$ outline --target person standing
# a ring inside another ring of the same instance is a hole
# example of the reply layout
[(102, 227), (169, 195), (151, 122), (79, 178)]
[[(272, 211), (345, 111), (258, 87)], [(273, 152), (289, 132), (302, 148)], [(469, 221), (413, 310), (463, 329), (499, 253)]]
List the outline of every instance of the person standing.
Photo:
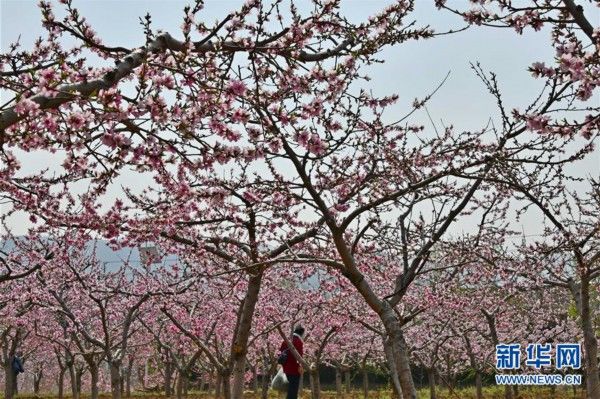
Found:
[(24, 372), (22, 354), (21, 352), (17, 352), (13, 358), (11, 362), (11, 370), (13, 374), (12, 377), (12, 394), (14, 395), (18, 394), (18, 384), (17, 380), (19, 374)]
[[(302, 366), (291, 350), (288, 350), (288, 346), (284, 339), (280, 347), (280, 352), (288, 351), (285, 363), (282, 366), (288, 380), (289, 384), (288, 383), (287, 399), (297, 399), (300, 381), (300, 377), (303, 372)], [(292, 342), (293, 346), (301, 357), (303, 356), (303, 337), (306, 330), (301, 326), (296, 326), (293, 333)]]

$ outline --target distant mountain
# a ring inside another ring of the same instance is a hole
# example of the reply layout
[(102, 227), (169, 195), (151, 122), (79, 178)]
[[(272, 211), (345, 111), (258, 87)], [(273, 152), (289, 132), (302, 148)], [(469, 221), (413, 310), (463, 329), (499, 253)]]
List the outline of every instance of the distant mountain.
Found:
[[(88, 249), (91, 253), (95, 245), (96, 255), (99, 261), (109, 266), (113, 265), (117, 267), (121, 264), (127, 261), (134, 266), (141, 264), (140, 248), (122, 248), (118, 250), (114, 250), (108, 245), (107, 241), (101, 240), (96, 241), (90, 241), (88, 244)], [(15, 245), (14, 240), (7, 240), (3, 241), (0, 241), (0, 249), (6, 252), (9, 252), (14, 249)], [(158, 263), (168, 264), (171, 265), (177, 261), (177, 257), (174, 255), (168, 255), (162, 257)], [(21, 237), (16, 238), (20, 239)]]

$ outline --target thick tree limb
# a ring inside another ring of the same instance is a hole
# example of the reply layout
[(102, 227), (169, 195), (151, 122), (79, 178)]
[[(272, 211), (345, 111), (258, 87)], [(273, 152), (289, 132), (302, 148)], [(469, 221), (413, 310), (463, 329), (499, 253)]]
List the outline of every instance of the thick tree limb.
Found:
[[(99, 91), (116, 86), (119, 81), (132, 73), (134, 69), (141, 65), (149, 53), (162, 53), (168, 50), (178, 52), (184, 51), (188, 48), (185, 42), (173, 38), (168, 32), (160, 34), (146, 46), (136, 50), (124, 57), (122, 62), (118, 63), (114, 69), (105, 74), (102, 78), (82, 83), (62, 85), (57, 88), (58, 94), (53, 97), (40, 94), (34, 95), (30, 99), (39, 105), (40, 109), (54, 109), (63, 104), (80, 97), (86, 98)], [(200, 53), (216, 52), (220, 51), (233, 53), (249, 51), (254, 52), (268, 52), (301, 62), (317, 62), (338, 55), (351, 44), (352, 40), (346, 40), (334, 48), (318, 53), (309, 53), (302, 50), (296, 54), (290, 49), (279, 49), (273, 46), (255, 47), (245, 47), (233, 42), (226, 42), (217, 44), (213, 42), (196, 42), (193, 46), (193, 52)], [(25, 115), (18, 115), (13, 106), (0, 113), (0, 143), (5, 142), (5, 129), (25, 118)]]
[(585, 16), (583, 12), (583, 8), (575, 4), (574, 0), (562, 0), (569, 12), (573, 17), (575, 21), (587, 36), (594, 42), (595, 42), (593, 35), (594, 31), (594, 27), (590, 23)]

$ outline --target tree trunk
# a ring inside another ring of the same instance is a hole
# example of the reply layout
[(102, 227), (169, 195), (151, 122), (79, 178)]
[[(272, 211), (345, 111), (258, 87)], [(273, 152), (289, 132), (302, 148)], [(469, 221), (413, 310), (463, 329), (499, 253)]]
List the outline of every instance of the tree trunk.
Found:
[(344, 371), (345, 381), (346, 394), (350, 394), (352, 389), (351, 384), (351, 373), (349, 368)]
[(121, 363), (118, 361), (110, 361), (110, 371), (111, 389), (112, 399), (121, 399), (122, 395), (121, 394), (122, 385), (121, 370)]
[(582, 278), (581, 284), (580, 303), (580, 307), (581, 323), (583, 332), (585, 355), (584, 357), (585, 361), (586, 392), (589, 399), (600, 399), (600, 378), (598, 366), (598, 343), (592, 319), (592, 313), (590, 307), (590, 303), (589, 282), (587, 278)]
[(253, 365), (252, 369), (253, 379), (253, 391), (256, 396), (258, 393), (259, 387), (258, 378), (257, 369), (256, 365)]
[(169, 358), (165, 363), (164, 385), (164, 389), (166, 397), (171, 397), (172, 395), (172, 380), (173, 370), (172, 363)]
[(335, 375), (336, 393), (339, 398), (340, 397), (342, 396), (342, 371), (340, 367), (336, 367), (335, 370)]
[(58, 391), (58, 399), (64, 399), (64, 379), (66, 371), (66, 369), (64, 368), (60, 368), (59, 372), (57, 385)]
[(75, 392), (73, 397), (75, 397), (78, 399), (81, 397), (82, 383), (82, 379), (84, 372), (84, 370), (80, 370), (76, 369), (75, 372), (75, 380), (74, 386), (71, 387), (74, 388)]
[(182, 372), (179, 372), (178, 375), (176, 383), (176, 398), (178, 399), (182, 399), (183, 395), (183, 389), (184, 381), (183, 383), (184, 376)]
[(5, 374), (4, 381), (5, 382), (4, 397), (6, 399), (13, 399), (14, 395), (14, 388), (16, 377), (12, 370), (10, 362), (11, 357), (9, 356), (5, 362), (4, 369), (4, 376)]
[(482, 379), (481, 372), (478, 370), (476, 370), (475, 380), (476, 388), (476, 395), (477, 399), (483, 399), (482, 386)]
[(12, 393), (13, 391), (13, 396), (17, 396), (19, 393), (18, 375), (19, 374), (14, 374), (13, 381), (13, 386)]
[(261, 399), (268, 399), (268, 392), (270, 384), (270, 375), (268, 374), (266, 369), (263, 369), (263, 372), (261, 380)]
[(310, 370), (309, 377), (310, 377), (311, 395), (312, 399), (320, 399), (320, 383), (319, 372), (318, 367), (314, 367), (316, 368)]
[(37, 370), (39, 371), (34, 372), (33, 377), (33, 386), (34, 394), (39, 394), (40, 390), (40, 386), (43, 376), (43, 371), (41, 370)]
[(513, 394), (512, 387), (509, 385), (505, 385), (504, 392), (505, 390), (505, 399), (513, 399)]
[(138, 382), (138, 386), (141, 386), (145, 391), (146, 385), (146, 370), (148, 362), (148, 360), (145, 361), (144, 365), (139, 365), (137, 368), (136, 377)]
[(131, 383), (132, 365), (131, 365), (127, 368), (125, 376), (125, 394), (127, 398), (130, 398), (131, 396)]
[(398, 373), (395, 378), (392, 374), (392, 379), (395, 389), (397, 389), (397, 381), (400, 385), (403, 399), (416, 399), (417, 395), (410, 367), (408, 349), (401, 328), (399, 320), (390, 304), (387, 300), (382, 300), (377, 296), (365, 277), (359, 270), (353, 256), (345, 242), (343, 234), (339, 234), (335, 232), (335, 227), (328, 222), (329, 227), (333, 233), (333, 240), (337, 250), (344, 264), (345, 268), (343, 275), (348, 279), (361, 295), (369, 307), (377, 313), (384, 326), (386, 333), (391, 344), (391, 350), (387, 359), (392, 373)]
[(366, 399), (368, 398), (369, 390), (369, 386), (368, 371), (367, 369), (364, 365), (362, 368), (362, 382), (363, 394), (363, 398)]
[(121, 370), (119, 381), (119, 390), (121, 398), (124, 397), (125, 391), (125, 380), (123, 376), (123, 370)]
[(218, 372), (216, 376), (215, 385), (215, 397), (217, 398), (221, 398), (222, 396), (222, 378), (221, 373)]
[(396, 398), (402, 398), (402, 390), (398, 374), (396, 367), (396, 362), (394, 361), (393, 348), (388, 338), (384, 342), (384, 350), (389, 369), (390, 369), (389, 376), (392, 383), (392, 387), (393, 393)]
[(232, 388), (231, 395), (233, 399), (242, 399), (244, 390), (247, 350), (256, 304), (258, 300), (263, 274), (261, 272), (250, 277), (248, 283), (246, 294), (240, 310), (241, 311), (236, 330), (231, 352), (232, 366)]
[[(388, 350), (388, 363), (390, 363), (390, 369), (395, 371), (398, 377), (403, 399), (416, 399), (417, 395), (410, 367), (408, 350), (403, 333), (400, 327), (400, 323), (392, 308), (388, 304), (384, 304), (384, 309), (380, 316), (386, 331), (391, 350)], [(394, 363), (393, 368), (391, 363)]]
[(436, 393), (436, 388), (435, 369), (433, 368), (429, 368), (428, 370), (427, 368), (428, 381), (430, 393), (430, 399), (435, 399), (437, 398)]
[(89, 371), (90, 371), (91, 379), (91, 399), (98, 399), (99, 397), (99, 389), (98, 385), (99, 381), (99, 372), (98, 365), (96, 364), (90, 364)]
[(229, 375), (229, 373), (227, 373), (223, 375), (222, 380), (223, 388), (222, 386), (223, 396), (226, 399), (231, 399), (232, 397), (232, 392), (230, 380)]
[(69, 373), (70, 384), (71, 388), (71, 395), (72, 399), (79, 399), (79, 392), (77, 382), (78, 379), (75, 367), (73, 363), (70, 363), (67, 368)]

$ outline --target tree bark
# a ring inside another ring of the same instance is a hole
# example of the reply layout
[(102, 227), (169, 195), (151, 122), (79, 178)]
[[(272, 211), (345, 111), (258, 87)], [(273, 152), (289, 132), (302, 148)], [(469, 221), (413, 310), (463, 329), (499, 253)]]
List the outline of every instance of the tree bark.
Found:
[(270, 384), (270, 375), (266, 374), (264, 370), (263, 373), (261, 381), (261, 399), (268, 399), (268, 392)]
[(335, 379), (336, 389), (336, 393), (338, 397), (341, 397), (343, 393), (342, 390), (342, 371), (340, 367), (336, 367), (335, 370)]
[(121, 394), (122, 383), (121, 372), (121, 363), (118, 361), (110, 361), (110, 371), (111, 389), (112, 399), (121, 399), (122, 395)]
[(146, 388), (146, 370), (148, 362), (148, 360), (147, 359), (144, 365), (138, 365), (137, 369), (136, 376), (138, 382), (138, 386), (141, 386), (143, 390), (144, 389)]
[[(166, 397), (171, 397), (172, 395), (172, 383), (173, 367), (172, 363), (170, 359), (168, 359), (165, 363), (164, 385), (164, 389)], [(166, 355), (169, 356), (169, 354)]]
[[(400, 322), (391, 305), (385, 300), (380, 300), (376, 295), (363, 276), (354, 265), (354, 261), (352, 255), (348, 255), (344, 262), (346, 267), (351, 266), (344, 274), (363, 297), (369, 306), (377, 313), (381, 320), (386, 332), (390, 346), (386, 352), (386, 356), (390, 369), (392, 381), (394, 384), (395, 391), (402, 394), (402, 399), (416, 399), (417, 395), (410, 367), (408, 349), (401, 329)], [(342, 242), (338, 243), (337, 241), (343, 241), (343, 237), (335, 237), (336, 245), (343, 259), (345, 244)]]
[(256, 306), (259, 296), (263, 273), (261, 272), (255, 275), (252, 275), (249, 279), (248, 285), (244, 300), (241, 307), (241, 313), (239, 318), (231, 351), (232, 369), (232, 388), (231, 395), (233, 399), (242, 399), (244, 390), (246, 363), (246, 358), (249, 338)]
[(320, 384), (319, 371), (317, 367), (311, 369), (309, 373), (311, 390), (311, 395), (312, 399), (320, 399)]
[(75, 374), (75, 384), (74, 386), (76, 394), (77, 399), (81, 398), (82, 386), (82, 378), (84, 373), (84, 369), (78, 370), (80, 369), (76, 369)]
[(176, 398), (178, 399), (182, 399), (183, 395), (183, 389), (184, 381), (183, 383), (184, 377), (183, 373), (179, 372), (178, 375), (176, 383)]
[(127, 398), (130, 398), (131, 396), (131, 379), (132, 369), (132, 365), (129, 365), (129, 366), (126, 371), (125, 378), (125, 394)]
[(221, 373), (217, 372), (216, 378), (215, 381), (215, 397), (217, 398), (221, 398), (222, 396), (222, 378)]
[(66, 369), (64, 368), (60, 368), (57, 385), (58, 391), (58, 399), (64, 399), (64, 379), (66, 371)]
[(77, 383), (77, 379), (75, 367), (73, 363), (72, 363), (68, 365), (68, 370), (70, 379), (71, 391), (71, 395), (73, 399), (79, 399), (79, 393)]
[(430, 393), (430, 399), (437, 399), (436, 392), (436, 384), (435, 373), (435, 369), (431, 368), (429, 368), (428, 370), (427, 368), (428, 382)]
[(17, 396), (19, 393), (18, 375), (15, 374), (13, 378), (13, 388), (12, 393), (13, 391), (13, 396)]
[(259, 388), (258, 377), (257, 369), (256, 365), (253, 365), (252, 369), (253, 377), (253, 391), (256, 396), (258, 393)]
[(590, 308), (590, 288), (588, 278), (584, 277), (581, 282), (580, 289), (580, 308), (581, 322), (583, 333), (585, 354), (584, 358), (585, 362), (586, 391), (588, 399), (600, 399), (600, 378), (598, 366), (598, 343), (592, 319), (592, 312)]
[(5, 376), (4, 379), (5, 383), (4, 396), (5, 399), (13, 399), (14, 395), (14, 389), (16, 378), (14, 373), (10, 364), (10, 356), (5, 362), (4, 368), (4, 372)]
[(351, 375), (349, 367), (344, 370), (345, 384), (346, 393), (349, 394), (350, 394), (352, 389), (351, 384)]
[(91, 399), (98, 399), (99, 397), (99, 389), (98, 385), (99, 381), (99, 372), (98, 365), (96, 364), (89, 364), (89, 369), (91, 377)]
[(36, 370), (38, 371), (34, 372), (33, 379), (33, 386), (34, 394), (39, 394), (40, 390), (40, 386), (43, 376), (43, 371), (41, 370)]
[(223, 386), (222, 389), (223, 393), (223, 397), (226, 399), (231, 399), (232, 397), (232, 393), (231, 384), (229, 376), (229, 373), (228, 373), (222, 377), (222, 382)]
[(504, 392), (505, 390), (505, 396), (504, 394), (505, 399), (513, 399), (513, 394), (512, 387), (509, 385), (505, 385)]
[(186, 397), (188, 396), (188, 393), (190, 381), (186, 375), (183, 380), (183, 396)]
[(398, 374), (396, 367), (396, 363), (394, 360), (392, 345), (388, 338), (384, 342), (384, 350), (389, 369), (390, 369), (390, 379), (392, 384), (392, 388), (394, 395), (398, 398), (402, 398), (402, 390)]
[(362, 369), (362, 382), (363, 394), (363, 398), (366, 399), (368, 398), (369, 390), (369, 385), (368, 372), (367, 368), (363, 366)]
[(475, 380), (476, 388), (476, 395), (477, 399), (483, 399), (482, 386), (482, 379), (481, 372), (478, 370), (476, 370)]

